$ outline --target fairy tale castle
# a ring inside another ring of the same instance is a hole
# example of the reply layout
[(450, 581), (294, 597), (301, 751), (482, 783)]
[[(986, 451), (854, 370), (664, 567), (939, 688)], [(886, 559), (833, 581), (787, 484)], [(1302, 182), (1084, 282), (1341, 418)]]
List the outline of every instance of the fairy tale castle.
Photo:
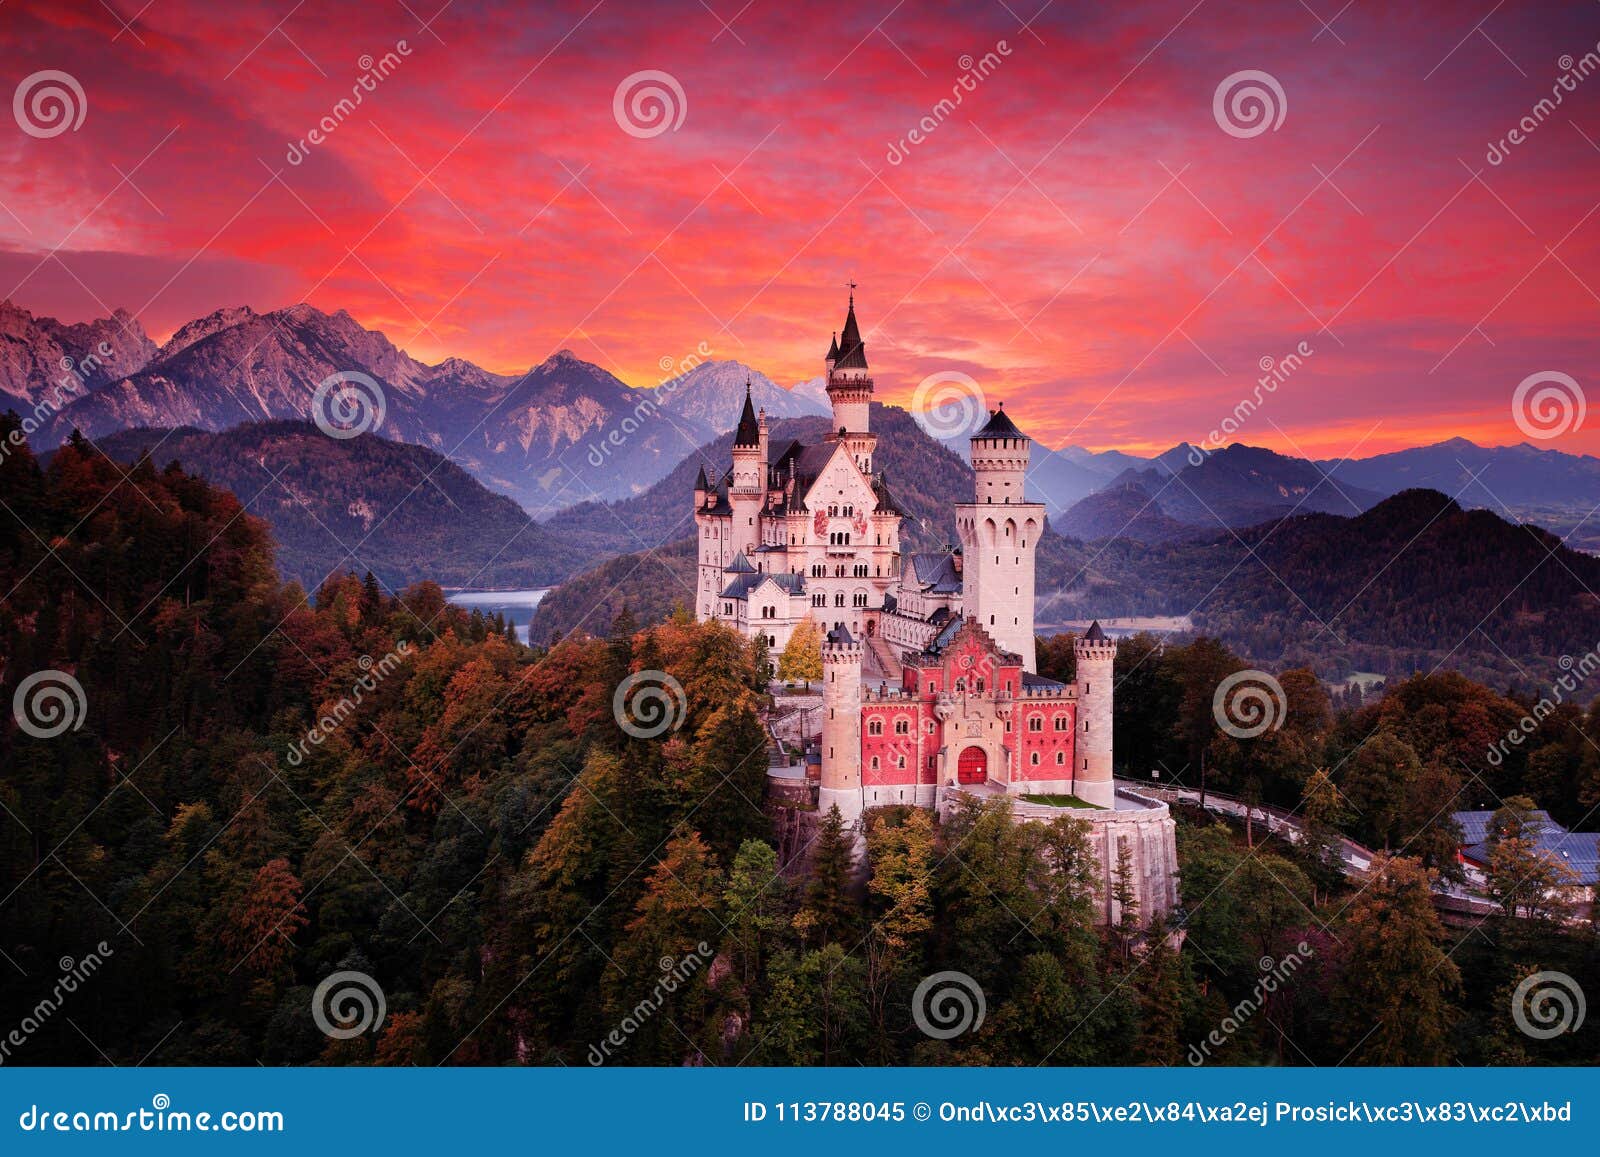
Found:
[(1025, 819), (1067, 814), (1093, 821), (1108, 872), (1129, 852), (1145, 917), (1164, 912), (1175, 902), (1173, 826), (1165, 805), (1115, 789), (1112, 776), (1113, 641), (1095, 624), (1075, 642), (1076, 680), (1067, 685), (1036, 674), (1034, 629), (1035, 551), (1045, 524), (1045, 507), (1026, 498), (1031, 441), (1000, 408), (972, 438), (973, 500), (954, 506), (960, 548), (937, 553), (902, 552), (902, 511), (874, 457), (878, 442), (868, 423), (874, 387), (851, 295), (846, 320), (824, 360), (833, 429), (817, 444), (771, 443), (765, 412), (755, 413), (748, 392), (735, 435), (730, 468), (713, 482), (702, 467), (693, 492), (698, 543), (697, 616), (725, 622), (779, 654), (798, 624), (810, 618), (824, 631), (818, 810), (836, 806), (852, 822), (868, 807), (901, 804), (945, 810), (955, 794), (1013, 797), (1013, 814)]

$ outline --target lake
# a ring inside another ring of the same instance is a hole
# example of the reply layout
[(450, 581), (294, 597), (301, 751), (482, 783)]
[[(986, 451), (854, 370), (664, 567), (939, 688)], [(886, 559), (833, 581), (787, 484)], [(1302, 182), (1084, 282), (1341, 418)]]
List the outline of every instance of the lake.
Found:
[(470, 610), (477, 609), (487, 614), (500, 613), (514, 624), (518, 640), (528, 643), (528, 630), (535, 610), (550, 588), (527, 590), (456, 591), (447, 593), (447, 600), (450, 604)]

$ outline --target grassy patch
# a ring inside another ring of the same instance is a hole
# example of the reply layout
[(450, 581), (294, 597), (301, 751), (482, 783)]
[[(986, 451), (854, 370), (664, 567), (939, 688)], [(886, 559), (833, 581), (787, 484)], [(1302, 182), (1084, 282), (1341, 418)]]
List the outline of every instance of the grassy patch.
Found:
[(1020, 796), (1022, 800), (1026, 802), (1061, 808), (1075, 808), (1097, 810), (1105, 810), (1096, 805), (1086, 802), (1075, 796), (1068, 794), (1031, 794)]

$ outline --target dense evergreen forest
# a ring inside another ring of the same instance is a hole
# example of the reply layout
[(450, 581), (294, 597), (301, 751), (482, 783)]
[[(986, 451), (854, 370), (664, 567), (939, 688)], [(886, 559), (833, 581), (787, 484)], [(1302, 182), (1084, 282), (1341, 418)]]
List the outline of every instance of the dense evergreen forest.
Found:
[[(1508, 993), (1536, 967), (1600, 984), (1593, 934), (1528, 887), (1528, 849), (1512, 833), (1523, 796), (1578, 826), (1600, 800), (1600, 719), (1564, 705), (1496, 767), (1484, 754), (1530, 707), (1454, 674), (1409, 679), (1371, 702), (1335, 701), (1310, 671), (1283, 671), (1284, 726), (1250, 740), (1217, 729), (1211, 695), (1244, 662), (1210, 638), (1179, 647), (1131, 639), (1118, 655), (1117, 744), (1122, 765), (1302, 810), (1314, 837), (1294, 846), (1190, 811), (1180, 815), (1181, 917), (1172, 928), (1093, 924), (1085, 834), (1075, 820), (1017, 826), (997, 808), (961, 811), (940, 825), (927, 812), (870, 812), (863, 872), (833, 816), (821, 818), (804, 872), (778, 874), (756, 656), (732, 631), (677, 615), (641, 629), (629, 609), (549, 649), (518, 645), (503, 622), (450, 607), (428, 581), (388, 593), (374, 579), (344, 574), (311, 593), (278, 579), (267, 529), (231, 495), (175, 468), (123, 467), (76, 441), (41, 468), (23, 446), (0, 461), (0, 689), (9, 703), (35, 674), (53, 670), (82, 688), (72, 727), (12, 714), (0, 734), (0, 1030), (26, 1026), (4, 1063), (301, 1064), (1184, 1064), (1226, 1024), (1206, 1063), (1570, 1063), (1596, 1060), (1593, 1030), (1538, 1041), (1516, 1030)], [(1504, 912), (1470, 931), (1443, 928), (1429, 899), (1429, 874), (1454, 871), (1450, 803), (1506, 808)], [(985, 1016), (946, 1040), (920, 1028), (912, 1000), (926, 976), (960, 970), (981, 992)], [(384, 1019), (365, 1034), (327, 1033), (316, 992), (340, 972), (365, 973), (383, 994)], [(624, 726), (618, 691), (649, 672), (682, 686), (665, 730)], [(1340, 830), (1394, 852), (1365, 879), (1345, 881), (1329, 854)], [(93, 952), (99, 967), (53, 1005), (59, 974)], [(1071, 645), (1057, 638), (1040, 653), (1046, 674), (1070, 673)], [(1295, 974), (1263, 996), (1262, 974), (1293, 955)]]

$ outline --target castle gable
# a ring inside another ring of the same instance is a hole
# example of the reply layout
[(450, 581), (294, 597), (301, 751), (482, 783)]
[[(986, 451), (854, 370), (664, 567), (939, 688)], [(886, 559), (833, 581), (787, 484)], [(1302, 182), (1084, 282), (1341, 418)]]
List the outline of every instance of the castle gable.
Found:
[(807, 491), (804, 500), (805, 508), (813, 512), (826, 511), (829, 507), (849, 505), (858, 515), (870, 514), (875, 509), (875, 496), (870, 482), (857, 466), (843, 443), (827, 443), (823, 445), (832, 451)]

